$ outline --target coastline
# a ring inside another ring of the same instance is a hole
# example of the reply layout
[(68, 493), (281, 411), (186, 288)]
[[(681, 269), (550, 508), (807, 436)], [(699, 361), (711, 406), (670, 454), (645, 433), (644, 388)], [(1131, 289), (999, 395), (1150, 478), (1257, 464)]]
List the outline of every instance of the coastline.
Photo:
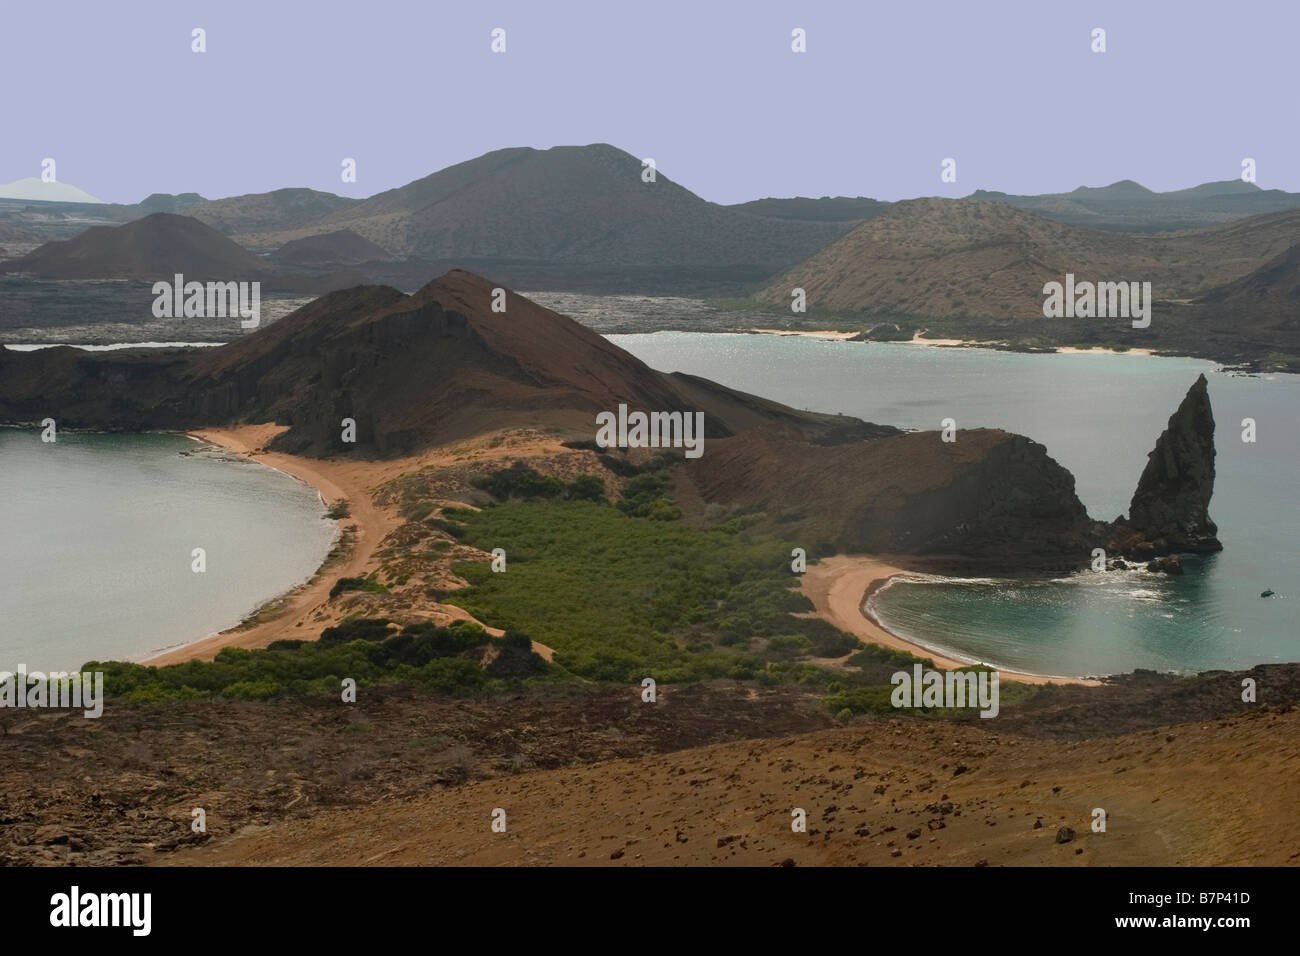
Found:
[[(810, 565), (801, 579), (801, 590), (814, 604), (816, 614), (838, 628), (854, 635), (864, 642), (910, 653), (933, 661), (936, 667), (947, 669), (969, 666), (973, 663), (946, 656), (903, 638), (885, 628), (864, 610), (867, 599), (895, 576), (906, 572), (885, 556), (839, 554)], [(1000, 679), (1029, 684), (1073, 684), (1097, 686), (1099, 681), (1080, 678), (1053, 676), (999, 669)]]
[[(885, 341), (877, 344), (896, 344), (920, 346), (935, 348), (962, 348), (1004, 350), (1011, 346), (1008, 342), (997, 340), (971, 340), (951, 338), (922, 338), (923, 330), (918, 330), (909, 341)], [(787, 336), (798, 336), (837, 341), (848, 341), (861, 333), (832, 330), (803, 330), (759, 328), (745, 330), (753, 334), (765, 334)], [(1075, 346), (1051, 346), (1052, 351), (1036, 352), (1032, 354), (1089, 354), (1130, 355), (1151, 357), (1158, 355), (1153, 349), (1136, 347), (1120, 350), (1103, 347), (1080, 348)]]
[[(350, 547), (332, 570), (339, 577), (359, 575), (379, 543), (399, 522), (374, 506), (370, 496), (371, 490), (387, 478), (382, 472), (400, 473), (406, 462), (387, 463), (377, 469), (372, 462), (317, 461), (265, 450), (265, 445), (286, 427), (271, 425), (252, 425), (223, 429), (209, 429), (187, 432), (186, 436), (266, 466), (309, 484), (317, 491), (326, 507), (346, 499), (352, 515), (338, 520), (341, 536), (345, 528), (352, 532)], [(320, 572), (331, 560), (329, 556), (307, 582), (263, 604), (238, 625), (200, 639), (162, 650), (141, 662), (148, 666), (164, 666), (194, 659), (211, 660), (223, 647), (261, 648), (278, 639), (302, 638), (304, 626), (314, 628), (313, 638), (323, 628), (335, 623), (326, 608), (333, 574), (328, 579)], [(258, 620), (268, 608), (275, 607), (265, 620)]]
[[(490, 460), (504, 460), (527, 452), (527, 445), (505, 443), (497, 448), (484, 440), (426, 451), (419, 456), (377, 461), (342, 459), (315, 459), (266, 450), (266, 444), (288, 427), (263, 424), (195, 430), (183, 434), (233, 455), (244, 457), (307, 483), (317, 491), (326, 508), (346, 499), (351, 514), (337, 520), (341, 532), (349, 536), (340, 555), (335, 548), (307, 582), (264, 603), (232, 628), (158, 651), (140, 663), (149, 666), (166, 666), (192, 660), (211, 661), (222, 648), (260, 649), (281, 638), (315, 640), (322, 629), (339, 623), (345, 612), (330, 605), (330, 591), (336, 578), (364, 576), (386, 536), (406, 522), (399, 513), (375, 506), (372, 495), (381, 485), (404, 474), (425, 468), (455, 464), (468, 454)], [(485, 625), (458, 606), (439, 604), (429, 611), (430, 618), (442, 626), (458, 619), (476, 622), (492, 637), (502, 637), (504, 630)], [(555, 652), (534, 640), (533, 650), (549, 661)], [(533, 440), (539, 448), (549, 440)]]

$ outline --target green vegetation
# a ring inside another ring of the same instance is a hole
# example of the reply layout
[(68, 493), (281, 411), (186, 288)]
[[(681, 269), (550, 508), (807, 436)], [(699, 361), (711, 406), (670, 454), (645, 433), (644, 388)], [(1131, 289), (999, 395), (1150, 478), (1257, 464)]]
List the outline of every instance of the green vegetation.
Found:
[[(891, 652), (886, 649), (871, 647), (867, 651), (898, 655), (888, 666), (888, 673), (881, 674), (885, 684), (870, 683), (865, 686), (836, 689), (823, 700), (826, 707), (838, 715), (847, 710), (852, 715), (870, 714), (915, 716), (936, 719), (955, 719), (979, 715), (979, 706), (959, 708), (927, 708), (919, 705), (906, 708), (894, 708), (891, 697), (896, 686), (889, 683), (889, 675), (898, 670), (910, 671), (917, 660), (902, 652)], [(998, 689), (999, 709), (1004, 709), (1024, 702), (1039, 692), (1037, 687), (1022, 683), (1000, 681)], [(981, 665), (955, 669), (954, 673), (975, 673), (992, 670)], [(923, 665), (928, 669), (933, 669), (932, 662), (926, 660)]]
[[(841, 658), (860, 646), (858, 640), (817, 617), (794, 617), (813, 608), (797, 590), (788, 562), (791, 544), (721, 529), (702, 530), (655, 518), (666, 499), (656, 497), (663, 489), (652, 474), (630, 482), (643, 484), (627, 508), (617, 510), (586, 501), (510, 502), (485, 509), (468, 520), (466, 542), (481, 548), (503, 547), (511, 557), (510, 572), (496, 575), (483, 563), (460, 563), (455, 568), (472, 586), (447, 598), (488, 623), (510, 628), (524, 626), (556, 652), (556, 661), (572, 673), (592, 679), (628, 682), (651, 676), (666, 683), (715, 677), (808, 679), (809, 673), (769, 666), (811, 657)], [(649, 520), (628, 520), (620, 514), (643, 513)], [(814, 666), (811, 677), (825, 676)]]
[[(483, 550), (502, 546), (512, 558), (508, 574), (493, 573), (484, 562), (465, 562), (454, 567), (471, 585), (444, 598), (488, 623), (510, 629), (525, 628), (555, 651), (555, 664), (582, 678), (633, 684), (650, 675), (662, 684), (719, 678), (753, 680), (763, 685), (798, 684), (827, 694), (826, 705), (835, 714), (900, 713), (891, 704), (891, 676), (919, 662), (932, 670), (934, 662), (899, 651), (864, 644), (810, 613), (813, 604), (797, 590), (788, 563), (792, 544), (745, 531), (746, 516), (733, 517), (718, 527), (702, 529), (652, 518), (664, 476), (651, 472), (627, 483), (632, 495), (615, 508), (580, 500), (508, 501), (465, 516), (465, 542)], [(1003, 707), (1034, 692), (1023, 684), (1000, 687)], [(912, 712), (930, 717), (961, 717), (972, 712), (915, 708)], [(825, 662), (848, 657), (833, 669)]]
[(376, 576), (372, 574), (366, 577), (343, 577), (338, 580), (331, 589), (330, 594), (331, 598), (337, 597), (339, 594), (350, 591), (360, 591), (378, 593), (388, 593), (388, 588), (377, 581)]
[(405, 504), (401, 510), (403, 517), (408, 521), (421, 521), (428, 517), (432, 512), (435, 506), (432, 502), (413, 502)]
[[(459, 540), (465, 535), (465, 526), (449, 520), (444, 517), (426, 519), (427, 523), (450, 535), (453, 538)], [(444, 509), (442, 514), (446, 515), (454, 509)]]
[(568, 485), (554, 477), (543, 476), (517, 460), (510, 468), (471, 478), (471, 485), (485, 491), (501, 502), (514, 498), (526, 500), (559, 498), (600, 502), (605, 500), (605, 485), (599, 477), (584, 474)]
[(681, 517), (681, 511), (672, 501), (665, 496), (668, 484), (667, 476), (661, 473), (650, 472), (638, 475), (630, 480), (624, 489), (623, 496), (617, 504), (619, 510), (630, 517), (642, 517), (660, 521), (672, 521)]
[(423, 621), (394, 633), (387, 619), (353, 618), (323, 632), (319, 641), (277, 641), (265, 650), (222, 649), (211, 662), (194, 661), (158, 668), (122, 662), (88, 663), (84, 669), (104, 671), (108, 696), (138, 702), (222, 698), (250, 700), (299, 695), (339, 695), (345, 678), (354, 679), (359, 687), (397, 683), (412, 685), (436, 694), (461, 695), (500, 691), (519, 681), (544, 676), (551, 668), (531, 650), (531, 638), (515, 631), (495, 640), (473, 622), (457, 622), (445, 628)]
[(373, 574), (366, 577), (343, 577), (337, 580), (329, 592), (332, 599), (340, 594), (351, 591), (363, 591), (377, 593), (386, 593), (388, 589), (377, 581)]
[[(556, 649), (556, 662), (584, 678), (625, 682), (652, 676), (665, 683), (715, 677), (753, 678), (764, 670), (767, 659), (790, 656), (786, 645), (767, 651), (769, 638), (802, 636), (809, 644), (835, 645), (822, 620), (793, 618), (789, 611), (810, 609), (805, 599), (790, 589), (793, 582), (786, 558), (790, 546), (686, 527), (678, 522), (628, 519), (618, 510), (587, 501), (510, 502), (485, 509), (469, 520), (466, 541), (481, 548), (503, 547), (512, 558), (508, 574), (493, 574), (484, 563), (461, 563), (455, 568), (472, 586), (447, 598), (482, 620), (512, 629), (526, 622), (536, 639)], [(640, 509), (659, 489), (647, 486), (633, 510)]]
[(349, 502), (345, 499), (341, 499), (326, 511), (326, 517), (330, 519), (335, 520), (346, 518), (351, 515)]

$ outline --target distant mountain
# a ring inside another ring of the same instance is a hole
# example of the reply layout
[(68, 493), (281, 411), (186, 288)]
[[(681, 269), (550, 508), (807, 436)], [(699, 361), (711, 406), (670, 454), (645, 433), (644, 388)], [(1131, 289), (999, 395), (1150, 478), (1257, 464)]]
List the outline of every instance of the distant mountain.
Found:
[(1104, 187), (1080, 187), (1068, 193), (1033, 195), (1018, 195), (978, 190), (968, 198), (999, 201), (1069, 224), (1116, 231), (1155, 232), (1209, 227), (1252, 216), (1300, 208), (1300, 193), (1261, 189), (1258, 185), (1237, 180), (1201, 184), (1191, 188), (1160, 193), (1152, 191), (1131, 180), (1123, 180)]
[[(1121, 201), (1128, 202), (1146, 200), (1156, 196), (1157, 194), (1132, 180), (1122, 180), (1105, 187), (1091, 187), (1081, 186), (1066, 194), (1060, 194), (1072, 199), (1079, 200)], [(1040, 198), (1052, 198), (1052, 194), (1048, 194)]]
[(286, 265), (306, 267), (325, 267), (341, 265), (355, 265), (390, 258), (389, 254), (381, 247), (350, 230), (345, 229), (333, 232), (290, 241), (272, 254), (272, 260)]
[(848, 229), (851, 223), (788, 221), (753, 215), (703, 200), (658, 171), (655, 182), (644, 182), (642, 161), (610, 145), (503, 149), (453, 166), (402, 187), (346, 206), (299, 229), (239, 237), (252, 245), (269, 247), (309, 236), (347, 228), (395, 254), (430, 262), (467, 264), (507, 279), (528, 269), (636, 290), (667, 281), (682, 287), (696, 281), (752, 283), (807, 256)]
[(815, 199), (803, 197), (789, 198), (766, 198), (728, 206), (727, 208), (763, 217), (814, 222), (860, 222), (871, 218), (888, 207), (890, 203), (864, 197), (823, 197)]
[(198, 203), (185, 209), (185, 213), (206, 223), (221, 233), (229, 235), (248, 234), (295, 229), (317, 221), (333, 212), (357, 203), (357, 200), (307, 188), (285, 188), (266, 193), (250, 194)]
[(141, 212), (148, 214), (157, 212), (178, 213), (202, 203), (209, 202), (204, 197), (194, 192), (179, 194), (154, 193), (140, 202), (137, 207)]
[(966, 315), (999, 318), (1041, 316), (1043, 284), (1074, 272), (1081, 280), (1150, 281), (1158, 298), (1186, 299), (1243, 275), (1293, 244), (1300, 226), (1300, 211), (1257, 217), (1216, 228), (1155, 237), (1086, 229), (1068, 225), (998, 202), (963, 199), (924, 199), (899, 202), (761, 289), (758, 299), (788, 306), (793, 287), (804, 288), (810, 308), (933, 317)]
[(14, 199), (44, 202), (62, 202), (99, 204), (101, 201), (78, 188), (62, 182), (45, 182), (35, 177), (28, 177), (6, 184), (0, 184), (0, 199)]
[(205, 222), (219, 233), (228, 235), (271, 232), (275, 230), (295, 229), (321, 219), (331, 213), (355, 204), (358, 200), (310, 189), (278, 189), (268, 193), (252, 193), (227, 199), (213, 199), (186, 209), (186, 215)]
[[(1208, 229), (1153, 236), (1091, 230), (1063, 224), (995, 201), (928, 199), (901, 201), (763, 287), (756, 293), (759, 300), (789, 309), (793, 288), (804, 288), (808, 310), (857, 314), (865, 329), (885, 321), (946, 336), (1048, 346), (1095, 342), (1116, 342), (1234, 360), (1260, 357), (1261, 350), (1300, 354), (1300, 341), (1294, 333), (1272, 326), (1261, 312), (1247, 307), (1250, 293), (1237, 285), (1218, 293), (1238, 304), (1242, 311), (1189, 311), (1184, 304), (1247, 275), (1293, 247), (1300, 230), (1300, 210), (1255, 217)], [(1136, 331), (1123, 319), (1044, 319), (1044, 283), (1063, 282), (1067, 273), (1089, 282), (1151, 282), (1157, 311), (1150, 328)], [(1255, 285), (1276, 289), (1275, 281), (1258, 278)]]
[(73, 239), (46, 243), (27, 255), (2, 264), (0, 271), (19, 272), (43, 279), (131, 279), (154, 282), (182, 272), (188, 280), (252, 281), (270, 279), (273, 273), (266, 262), (198, 220), (187, 216), (157, 213), (124, 225), (91, 227)]

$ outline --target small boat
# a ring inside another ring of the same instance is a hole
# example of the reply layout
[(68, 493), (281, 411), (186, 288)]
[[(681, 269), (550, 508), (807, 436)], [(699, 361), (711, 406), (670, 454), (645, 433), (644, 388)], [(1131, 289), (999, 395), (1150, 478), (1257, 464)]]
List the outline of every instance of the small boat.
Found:
[(1267, 589), (1261, 592), (1260, 598), (1266, 598), (1274, 596), (1275, 592), (1271, 589)]

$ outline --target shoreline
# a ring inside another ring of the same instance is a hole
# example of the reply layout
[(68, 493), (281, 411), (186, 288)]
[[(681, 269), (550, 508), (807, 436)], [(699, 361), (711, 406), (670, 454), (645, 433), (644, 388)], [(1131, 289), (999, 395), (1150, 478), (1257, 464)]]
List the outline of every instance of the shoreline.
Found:
[[(202, 429), (182, 433), (189, 438), (273, 469), (313, 487), (326, 508), (346, 499), (351, 515), (337, 520), (338, 536), (327, 557), (306, 582), (275, 597), (253, 609), (239, 624), (213, 634), (158, 651), (140, 662), (147, 666), (165, 666), (195, 659), (210, 660), (224, 647), (263, 648), (277, 639), (302, 638), (302, 629), (309, 624), (316, 633), (333, 622), (324, 610), (335, 571), (338, 577), (356, 576), (368, 562), (374, 549), (397, 523), (373, 505), (369, 491), (379, 483), (360, 472), (354, 462), (317, 461), (265, 450), (265, 444), (286, 428), (273, 425), (251, 425), (225, 429)], [(348, 529), (354, 531), (349, 550), (332, 569), (329, 579), (323, 573)], [(274, 609), (264, 621), (258, 619), (270, 609)], [(399, 469), (406, 463), (392, 463)]]
[[(321, 630), (338, 623), (346, 612), (330, 605), (330, 591), (336, 578), (362, 576), (374, 559), (384, 539), (406, 521), (400, 514), (375, 505), (372, 496), (377, 488), (402, 474), (461, 461), (466, 450), (462, 445), (433, 449), (413, 457), (375, 461), (339, 458), (316, 459), (267, 450), (265, 446), (288, 426), (262, 424), (199, 429), (181, 433), (186, 437), (276, 470), (313, 487), (327, 509), (342, 500), (348, 503), (350, 514), (337, 520), (340, 536), (329, 554), (306, 582), (262, 603), (237, 624), (222, 631), (153, 652), (139, 663), (148, 666), (166, 666), (192, 660), (211, 661), (222, 648), (260, 649), (279, 639), (317, 640)], [(460, 619), (478, 623), (492, 637), (501, 637), (505, 631), (482, 623), (460, 607), (438, 603), (428, 616), (441, 626)], [(488, 460), (503, 460), (521, 453), (520, 446), (508, 443), (477, 450)], [(533, 650), (549, 661), (555, 652), (534, 640)], [(337, 552), (346, 534), (346, 551)]]
[[(854, 635), (864, 642), (930, 659), (938, 668), (949, 669), (969, 666), (977, 662), (960, 660), (903, 638), (888, 630), (865, 609), (870, 597), (895, 577), (907, 572), (885, 556), (839, 554), (822, 560), (818, 564), (809, 565), (800, 582), (802, 592), (813, 602), (816, 614), (836, 627)], [(1031, 684), (1073, 684), (1096, 686), (1102, 682), (1092, 679), (1046, 675), (995, 668), (1002, 680)]]
[[(910, 340), (896, 341), (884, 341), (873, 344), (910, 345), (937, 348), (965, 348), (1020, 352), (1024, 354), (1089, 354), (1132, 355), (1148, 357), (1163, 357), (1150, 348), (1136, 347), (1120, 350), (1099, 346), (1084, 348), (1073, 346), (1050, 346), (1051, 351), (1033, 351), (1014, 348), (1010, 343), (999, 340), (973, 340), (949, 338), (924, 338), (921, 333), (926, 330), (919, 330)], [(752, 328), (744, 331), (753, 334), (762, 334), (786, 336), (797, 336), (837, 341), (849, 341), (861, 333), (828, 329), (820, 330), (809, 330)]]

